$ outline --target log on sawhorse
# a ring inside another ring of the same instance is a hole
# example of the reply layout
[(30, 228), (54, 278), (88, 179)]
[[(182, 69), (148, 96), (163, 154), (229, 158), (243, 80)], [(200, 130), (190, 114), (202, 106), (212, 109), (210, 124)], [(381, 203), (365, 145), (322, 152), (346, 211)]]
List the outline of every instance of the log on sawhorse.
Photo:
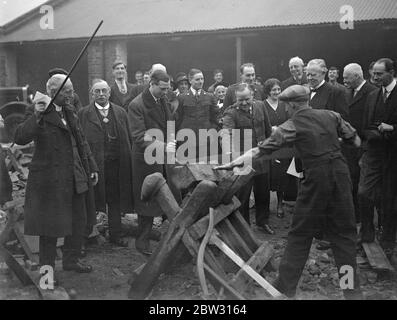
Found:
[(50, 290), (42, 289), (39, 284), (40, 274), (26, 269), (9, 251), (5, 246), (11, 237), (14, 236), (21, 246), (25, 257), (27, 259), (34, 265), (38, 265), (35, 257), (32, 253), (22, 234), (19, 230), (16, 224), (22, 212), (22, 207), (24, 204), (23, 198), (18, 200), (14, 200), (6, 203), (2, 208), (7, 214), (7, 221), (4, 229), (0, 235), (0, 255), (4, 260), (10, 270), (13, 271), (16, 276), (23, 286), (27, 286), (31, 285), (35, 287), (40, 299), (49, 300), (69, 299), (69, 296), (63, 288), (59, 287), (54, 291)]
[[(232, 203), (226, 205), (222, 204), (225, 198), (238, 191), (240, 187), (249, 181), (253, 173), (245, 176), (234, 176), (231, 172), (229, 179), (225, 176), (211, 179), (211, 169), (205, 178), (210, 178), (213, 182), (201, 181), (185, 204), (183, 210), (179, 207), (161, 174), (155, 174), (148, 176), (142, 189), (143, 198), (147, 200), (155, 200), (171, 222), (169, 230), (146, 265), (142, 267), (139, 274), (131, 281), (130, 298), (141, 299), (147, 296), (160, 273), (164, 271), (164, 266), (171, 257), (174, 249), (182, 238), (183, 243), (193, 257), (197, 256), (200, 245), (200, 240), (203, 236), (208, 225), (207, 216), (211, 201), (206, 202), (205, 210), (197, 210), (197, 201), (191, 201), (191, 197), (196, 198), (196, 190), (203, 182), (213, 186), (204, 193), (212, 192), (216, 199), (212, 204), (221, 204), (215, 208), (215, 215), (221, 236), (226, 238), (227, 243), (238, 256), (242, 256), (254, 272), (260, 272), (268, 262), (273, 252), (270, 246), (266, 243), (260, 246), (248, 225), (237, 210), (240, 204), (237, 198), (232, 198)], [(204, 254), (204, 267), (213, 286), (217, 290), (223, 287), (235, 298), (241, 298), (241, 294), (236, 296), (236, 292), (244, 292), (249, 285), (252, 279), (243, 272), (237, 273), (233, 279), (234, 287), (229, 285), (228, 278), (212, 250), (206, 250)], [(194, 213), (188, 224), (183, 224), (181, 229), (178, 223), (173, 226), (174, 218), (187, 208)], [(219, 183), (214, 192), (214, 181)], [(228, 188), (222, 188), (222, 185), (228, 185)], [(197, 165), (193, 170), (199, 169)], [(155, 272), (149, 272), (155, 268)], [(179, 233), (175, 231), (178, 227)], [(170, 241), (174, 239), (178, 241)]]

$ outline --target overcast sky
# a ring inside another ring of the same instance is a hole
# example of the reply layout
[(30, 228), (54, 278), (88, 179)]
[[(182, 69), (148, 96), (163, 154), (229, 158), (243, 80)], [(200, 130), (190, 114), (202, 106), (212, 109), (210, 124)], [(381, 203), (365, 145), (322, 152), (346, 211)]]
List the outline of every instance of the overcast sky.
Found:
[(5, 24), (36, 7), (37, 7), (46, 2), (48, 0), (0, 0), (0, 26)]

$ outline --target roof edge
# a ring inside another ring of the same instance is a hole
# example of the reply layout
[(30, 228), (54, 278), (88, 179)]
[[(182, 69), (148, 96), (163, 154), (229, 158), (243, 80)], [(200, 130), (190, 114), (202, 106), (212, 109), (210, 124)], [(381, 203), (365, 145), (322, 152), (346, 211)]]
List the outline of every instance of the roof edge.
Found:
[(9, 22), (0, 27), (0, 32), (3, 36), (10, 32), (16, 29), (17, 27), (35, 17), (39, 14), (38, 8), (44, 5), (50, 5), (54, 7), (55, 7), (69, 0), (49, 0), (37, 6), (29, 11)]

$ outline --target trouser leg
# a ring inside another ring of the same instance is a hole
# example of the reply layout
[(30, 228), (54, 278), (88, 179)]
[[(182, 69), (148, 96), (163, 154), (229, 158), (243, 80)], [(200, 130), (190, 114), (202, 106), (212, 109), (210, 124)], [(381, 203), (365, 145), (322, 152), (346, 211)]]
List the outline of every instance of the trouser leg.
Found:
[(54, 269), (55, 267), (56, 251), (57, 237), (40, 236), (39, 239), (39, 261), (40, 265), (47, 265), (52, 266)]
[[(253, 177), (246, 185), (241, 188), (237, 194), (237, 196), (241, 204), (240, 209), (240, 211), (242, 215), (247, 222), (249, 224), (250, 224), (249, 203), (251, 191), (253, 184)], [(256, 203), (256, 198), (255, 201)]]
[(268, 224), (269, 216), (270, 195), (269, 182), (269, 177), (268, 173), (260, 174), (261, 175), (254, 176), (253, 187), (255, 199), (256, 219), (256, 223), (259, 227), (259, 225)]
[(361, 236), (361, 240), (365, 242), (373, 242), (375, 238), (374, 215), (374, 202), (369, 199), (367, 195), (362, 195), (360, 193), (358, 197), (359, 201), (361, 216), (361, 231), (360, 229)]
[(77, 262), (80, 255), (86, 228), (86, 205), (85, 201), (86, 193), (81, 194), (73, 194), (72, 207), (73, 212), (72, 219), (72, 235), (66, 236), (64, 240), (63, 253), (63, 264), (72, 264)]
[(120, 196), (119, 172), (120, 168), (119, 161), (120, 160), (117, 159), (105, 160), (105, 170), (104, 168), (105, 183), (106, 201), (108, 205), (109, 236), (111, 241), (116, 241), (119, 239), (121, 231), (121, 219)]
[(150, 249), (150, 234), (152, 229), (153, 221), (153, 217), (148, 216), (138, 215), (138, 223), (139, 233), (136, 239), (135, 244), (136, 248), (139, 250), (149, 251)]
[(120, 238), (121, 230), (121, 219), (120, 204), (118, 203), (112, 203), (114, 204), (109, 203), (108, 206), (108, 215), (109, 231), (109, 235), (110, 241), (116, 241)]

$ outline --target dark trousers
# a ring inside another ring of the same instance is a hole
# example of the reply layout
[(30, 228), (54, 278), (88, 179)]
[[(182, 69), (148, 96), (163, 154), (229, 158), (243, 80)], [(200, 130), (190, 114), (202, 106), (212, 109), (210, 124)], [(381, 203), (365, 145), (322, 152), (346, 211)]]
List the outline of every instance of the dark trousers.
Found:
[(108, 214), (109, 232), (109, 236), (111, 241), (116, 241), (119, 239), (121, 231), (121, 218), (120, 197), (119, 174), (119, 159), (113, 160), (106, 160), (105, 163), (105, 171), (104, 169), (105, 182), (106, 202), (108, 206)]
[[(87, 219), (86, 218), (86, 193), (81, 194), (74, 194), (72, 202), (72, 235), (65, 236), (62, 250), (63, 254), (63, 264), (75, 263), (78, 259), (81, 249), (85, 232)], [(41, 265), (49, 265), (55, 268), (56, 250), (57, 238), (55, 237), (39, 236), (39, 261)]]
[(366, 242), (372, 242), (375, 238), (374, 215), (374, 209), (376, 204), (379, 208), (380, 200), (380, 193), (382, 185), (382, 176), (383, 168), (382, 159), (380, 159), (376, 153), (366, 151), (362, 156), (359, 162), (360, 168), (360, 175), (358, 189), (358, 198), (361, 215), (361, 239)]
[(154, 217), (150, 216), (146, 216), (140, 215), (138, 213), (138, 223), (139, 233), (136, 239), (135, 243), (136, 247), (141, 249), (144, 250), (148, 250), (150, 246), (150, 235), (152, 228)]
[(241, 214), (250, 225), (249, 204), (250, 196), (252, 187), (253, 187), (255, 199), (256, 219), (256, 224), (259, 225), (267, 224), (268, 222), (270, 211), (269, 212), (270, 198), (269, 176), (269, 173), (259, 174), (255, 176), (251, 179), (249, 183), (240, 189), (237, 195), (241, 203)]
[(360, 170), (359, 161), (362, 155), (362, 151), (360, 148), (346, 147), (344, 149), (344, 154), (348, 163), (351, 178), (353, 187), (353, 200), (355, 212), (356, 221), (357, 223), (361, 222), (361, 213), (358, 196), (358, 189), (360, 177)]
[[(340, 159), (335, 159), (324, 165), (305, 170), (305, 176), (302, 180), (298, 193), (291, 229), (288, 235), (287, 245), (279, 269), (279, 276), (276, 282), (276, 287), (282, 292), (289, 296), (294, 296), (300, 278), (309, 254), (313, 239), (318, 233), (326, 233), (330, 241), (338, 271), (342, 266), (347, 265), (353, 267), (355, 288), (353, 292), (359, 289), (359, 283), (356, 274), (356, 231), (352, 193), (347, 191), (352, 189), (348, 168), (344, 161)], [(345, 295), (349, 295), (350, 291), (345, 291)]]

